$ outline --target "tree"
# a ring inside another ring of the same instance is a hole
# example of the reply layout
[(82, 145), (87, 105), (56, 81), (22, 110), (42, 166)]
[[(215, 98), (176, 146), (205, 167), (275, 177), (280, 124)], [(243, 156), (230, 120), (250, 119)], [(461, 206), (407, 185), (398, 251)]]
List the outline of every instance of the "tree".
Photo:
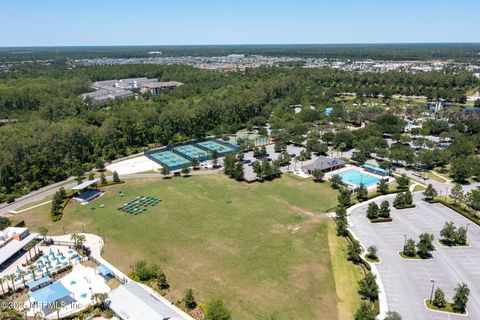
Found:
[(374, 260), (378, 259), (377, 252), (378, 250), (376, 246), (372, 245), (367, 248), (367, 257)]
[(192, 166), (194, 170), (198, 170), (198, 168), (200, 164), (198, 159), (197, 158), (193, 158), (192, 161)]
[(0, 230), (3, 230), (11, 225), (11, 221), (10, 219), (6, 217), (0, 216)]
[(470, 290), (466, 283), (460, 283), (455, 290), (455, 294), (453, 300), (453, 304), (452, 306), (454, 311), (458, 312), (465, 313), (467, 304), (469, 299)]
[[(480, 189), (476, 189), (478, 190), (471, 190), (466, 196), (468, 205), (475, 210), (480, 211)], [(480, 174), (479, 172), (478, 178), (480, 181)]]
[(367, 199), (368, 197), (368, 191), (363, 183), (360, 184), (360, 185), (355, 191), (357, 195), (357, 199), (360, 201), (363, 201)]
[(98, 158), (95, 163), (95, 168), (96, 166), (97, 171), (101, 172), (105, 171), (105, 166), (103, 160), (100, 158)]
[(377, 204), (373, 201), (369, 203), (367, 209), (367, 218), (370, 219), (377, 219), (379, 214), (379, 208)]
[(446, 305), (446, 301), (444, 293), (442, 289), (440, 288), (436, 288), (433, 299), (434, 300), (430, 302), (436, 307), (439, 308), (444, 308)]
[(388, 311), (385, 316), (384, 320), (402, 320), (402, 319), (399, 313), (394, 311)]
[(339, 175), (333, 175), (330, 179), (331, 187), (334, 189), (338, 189), (342, 186), (343, 182)]
[(240, 181), (244, 180), (244, 172), (243, 165), (241, 162), (237, 162), (239, 163), (236, 163), (233, 171), (232, 176), (235, 180)]
[(354, 320), (376, 320), (376, 314), (369, 303), (362, 301), (358, 310), (356, 311)]
[(378, 299), (379, 290), (378, 286), (376, 282), (376, 277), (373, 273), (369, 272), (368, 272), (363, 279), (361, 279), (358, 283), (359, 288), (358, 291), (361, 296), (365, 299), (367, 299), (372, 302), (373, 302)]
[(380, 205), (378, 213), (379, 217), (384, 218), (389, 218), (390, 216), (390, 209), (389, 205), (390, 205), (388, 201), (387, 200), (383, 200), (385, 201), (382, 201), (381, 205)]
[(217, 168), (218, 164), (218, 151), (216, 150), (212, 150), (211, 153), (212, 164), (213, 168)]
[(324, 176), (323, 170), (322, 172), (321, 170), (317, 168), (312, 170), (312, 174), (314, 178), (315, 183), (316, 182), (321, 182)]
[(231, 177), (233, 174), (235, 166), (236, 160), (234, 155), (232, 154), (227, 154), (224, 159), (224, 173), (227, 175)]
[(450, 196), (454, 201), (455, 204), (463, 204), (465, 197), (465, 195), (462, 186), (459, 184), (455, 184), (453, 188), (451, 190)]
[(465, 227), (462, 226), (458, 228), (454, 236), (455, 243), (459, 245), (466, 245), (467, 243), (467, 231)]
[(471, 177), (473, 173), (472, 170), (471, 161), (467, 158), (454, 158), (451, 162), (451, 166), (450, 170), (451, 174), (455, 181), (461, 182), (465, 181), (470, 177)]
[(337, 234), (337, 235), (342, 236), (346, 236), (348, 232), (347, 212), (344, 206), (339, 205), (336, 209), (336, 216), (335, 220), (337, 224), (336, 228)]
[(378, 185), (377, 186), (377, 192), (381, 194), (387, 194), (388, 192), (388, 187), (387, 183), (385, 179), (381, 179)]
[(43, 240), (46, 240), (46, 237), (48, 233), (49, 229), (45, 226), (40, 226), (38, 229), (39, 234), (43, 237)]
[(206, 308), (207, 310), (204, 320), (231, 320), (231, 315), (230, 311), (226, 308), (221, 300), (217, 299), (215, 299), (207, 304)]
[(158, 287), (163, 290), (165, 290), (169, 289), (170, 286), (166, 276), (165, 273), (158, 269), (156, 273), (156, 278)]
[(429, 184), (426, 189), (423, 193), (424, 197), (425, 195), (426, 200), (433, 200), (438, 194), (436, 190), (433, 186), (432, 184)]
[(349, 207), (351, 204), (351, 191), (346, 188), (342, 188), (341, 190), (340, 188), (340, 193), (338, 196), (338, 200), (339, 204), (345, 207)]
[(114, 171), (113, 174), (113, 179), (114, 183), (120, 183), (121, 181), (117, 171)]
[(442, 236), (442, 240), (449, 245), (453, 245), (455, 242), (455, 240), (457, 232), (456, 227), (453, 222), (445, 222), (444, 226), (440, 232), (440, 236)]
[(101, 182), (102, 184), (106, 184), (107, 182), (107, 180), (104, 171), (103, 173), (102, 171), (100, 176)]
[(409, 179), (405, 174), (403, 174), (400, 176), (395, 177), (396, 183), (397, 181), (398, 186), (397, 188), (401, 190), (407, 189), (409, 185), (410, 180)]
[(435, 248), (433, 244), (434, 236), (433, 234), (423, 233), (419, 236), (420, 241), (417, 244), (417, 252), (420, 257), (425, 258), (430, 256), (431, 252), (435, 250)]
[(89, 172), (88, 175), (88, 180), (94, 180), (95, 178), (95, 174), (93, 172)]
[(361, 262), (361, 257), (362, 249), (360, 244), (359, 241), (354, 239), (352, 242), (348, 244), (347, 249), (347, 260), (351, 261), (356, 264)]
[(185, 291), (184, 302), (186, 307), (191, 310), (196, 308), (197, 304), (196, 299), (195, 301), (194, 293), (193, 289), (189, 288)]
[(414, 257), (416, 254), (416, 249), (415, 251), (416, 245), (416, 244), (414, 240), (412, 239), (408, 239), (405, 243), (405, 245), (403, 249), (403, 254), (408, 257)]
[(181, 172), (184, 176), (188, 176), (190, 172), (190, 167), (187, 165), (186, 165), (182, 167)]

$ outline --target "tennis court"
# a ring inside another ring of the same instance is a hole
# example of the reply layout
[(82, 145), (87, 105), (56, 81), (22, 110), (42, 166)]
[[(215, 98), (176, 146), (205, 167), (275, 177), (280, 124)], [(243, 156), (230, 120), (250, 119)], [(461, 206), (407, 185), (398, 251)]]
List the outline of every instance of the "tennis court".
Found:
[(147, 211), (147, 207), (150, 206), (155, 206), (161, 201), (155, 197), (149, 197), (139, 196), (134, 199), (128, 202), (121, 206), (118, 210), (126, 212), (130, 214), (134, 214), (136, 215), (143, 212)]
[(188, 166), (192, 165), (190, 161), (171, 151), (161, 151), (161, 152), (150, 154), (150, 157), (156, 160), (161, 164), (166, 166), (167, 168), (171, 169), (175, 169), (180, 168), (186, 165)]
[(221, 154), (230, 153), (235, 151), (234, 149), (230, 147), (216, 142), (211, 140), (207, 140), (209, 141), (205, 141), (197, 143), (197, 145), (198, 145), (212, 151), (214, 150)]
[(209, 159), (209, 155), (207, 151), (198, 148), (192, 145), (181, 145), (183, 146), (175, 147), (175, 151), (187, 156), (189, 158), (193, 159), (197, 159), (201, 161)]

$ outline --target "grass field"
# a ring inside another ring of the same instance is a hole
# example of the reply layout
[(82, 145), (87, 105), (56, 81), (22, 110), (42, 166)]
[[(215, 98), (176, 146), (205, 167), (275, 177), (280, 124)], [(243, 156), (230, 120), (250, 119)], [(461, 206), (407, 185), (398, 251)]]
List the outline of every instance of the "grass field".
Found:
[[(164, 270), (171, 283), (173, 294), (180, 299), (186, 287), (193, 287), (200, 301), (205, 302), (216, 297), (223, 298), (235, 319), (350, 319), (359, 302), (356, 283), (362, 277), (361, 270), (345, 261), (345, 239), (335, 237), (333, 223), (321, 213), (335, 206), (337, 193), (326, 183), (310, 183), (286, 176), (269, 183), (247, 185), (230, 180), (222, 175), (206, 175), (187, 178), (128, 180), (126, 184), (107, 187), (105, 195), (84, 207), (72, 201), (65, 210), (61, 221), (54, 224), (50, 222), (48, 205), (15, 216), (19, 220), (23, 219), (34, 230), (41, 225), (49, 226), (51, 235), (84, 231), (103, 235), (106, 241), (104, 256), (127, 274), (131, 265), (141, 259), (156, 263)], [(117, 210), (127, 200), (138, 196), (155, 196), (162, 201), (144, 213), (136, 216)], [(119, 191), (126, 195), (120, 198)]]

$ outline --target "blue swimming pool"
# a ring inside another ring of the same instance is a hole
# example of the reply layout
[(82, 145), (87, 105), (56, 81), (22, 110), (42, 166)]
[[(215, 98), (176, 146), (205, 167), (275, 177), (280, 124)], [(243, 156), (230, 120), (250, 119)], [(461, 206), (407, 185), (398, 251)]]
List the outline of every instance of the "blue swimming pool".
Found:
[(363, 186), (367, 187), (371, 186), (380, 182), (380, 179), (374, 176), (367, 174), (355, 169), (348, 169), (348, 170), (341, 172), (337, 174), (345, 183), (359, 187), (363, 182)]

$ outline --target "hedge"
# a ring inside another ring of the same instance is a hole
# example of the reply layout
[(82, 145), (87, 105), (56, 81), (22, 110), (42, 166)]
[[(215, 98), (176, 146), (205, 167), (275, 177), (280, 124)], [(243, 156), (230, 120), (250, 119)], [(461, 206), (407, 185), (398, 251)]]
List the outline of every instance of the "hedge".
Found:
[(471, 221), (478, 225), (480, 225), (480, 216), (477, 214), (473, 212), (463, 208), (455, 204), (453, 204), (449, 203), (442, 199), (438, 199), (438, 202), (446, 206), (460, 214)]
[(390, 217), (388, 218), (383, 218), (367, 219), (372, 223), (380, 223), (387, 222), (391, 222), (394, 220)]
[(392, 206), (399, 210), (411, 208), (415, 208), (417, 206), (413, 204), (410, 204), (406, 205), (394, 205)]

